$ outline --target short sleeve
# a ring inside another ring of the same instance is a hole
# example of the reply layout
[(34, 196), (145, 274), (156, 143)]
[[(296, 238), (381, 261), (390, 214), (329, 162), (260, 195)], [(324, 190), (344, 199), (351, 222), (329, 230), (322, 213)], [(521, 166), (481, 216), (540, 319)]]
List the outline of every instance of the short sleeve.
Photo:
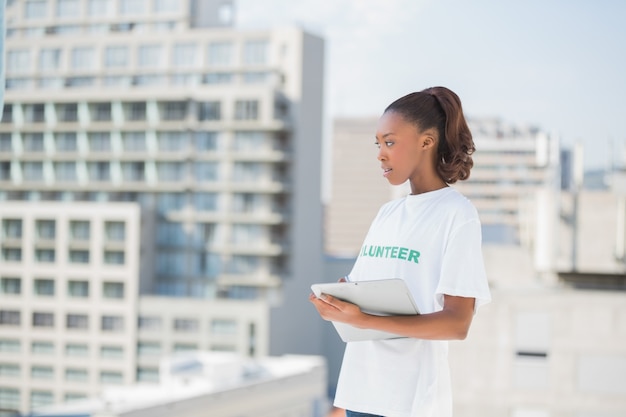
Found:
[(463, 297), (475, 298), (475, 314), (479, 307), (491, 301), (491, 297), (485, 270), (481, 244), (482, 240), (480, 222), (476, 219), (472, 219), (459, 227), (452, 233), (444, 250), (440, 279), (435, 294), (435, 303), (439, 308), (443, 308), (444, 294)]

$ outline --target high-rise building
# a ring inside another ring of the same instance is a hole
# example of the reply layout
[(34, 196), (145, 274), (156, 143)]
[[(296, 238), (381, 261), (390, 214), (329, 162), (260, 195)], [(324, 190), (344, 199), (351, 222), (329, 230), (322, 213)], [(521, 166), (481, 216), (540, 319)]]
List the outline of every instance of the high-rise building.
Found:
[[(313, 326), (297, 338), (293, 335), (315, 317), (306, 300), (306, 287), (322, 278), (322, 240), (320, 186), (324, 50), (323, 39), (296, 28), (242, 31), (234, 28), (234, 3), (214, 0), (15, 0), (7, 2), (6, 89), (4, 112), (0, 125), (0, 199), (2, 206), (0, 322), (0, 407), (27, 411), (33, 406), (91, 394), (101, 385), (156, 379), (157, 356), (179, 350), (229, 350), (251, 355), (294, 353), (319, 353), (321, 343)], [(74, 242), (71, 234), (82, 226), (93, 230), (88, 242)], [(54, 360), (34, 359), (21, 350), (52, 350)], [(114, 364), (106, 370), (101, 356), (124, 358), (129, 369)], [(86, 325), (92, 338), (68, 330), (69, 324)], [(67, 375), (83, 378), (83, 386), (66, 389)], [(71, 364), (86, 360), (65, 353), (82, 351), (93, 365)], [(108, 242), (108, 233), (123, 233), (124, 242)], [(34, 321), (37, 312), (37, 323), (53, 323), (43, 334)], [(106, 321), (118, 334), (100, 333)], [(89, 286), (87, 297), (68, 296), (83, 290)], [(54, 289), (52, 299), (36, 294)], [(55, 237), (37, 238), (39, 231)], [(79, 267), (74, 275), (65, 266)], [(121, 347), (115, 337), (126, 339)]]

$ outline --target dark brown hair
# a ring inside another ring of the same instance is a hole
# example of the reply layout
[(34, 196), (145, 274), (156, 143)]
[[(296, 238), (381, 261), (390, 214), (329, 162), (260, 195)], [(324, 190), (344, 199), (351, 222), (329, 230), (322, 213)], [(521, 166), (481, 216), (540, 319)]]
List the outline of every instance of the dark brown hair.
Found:
[(408, 122), (414, 124), (420, 132), (432, 128), (436, 129), (438, 133), (437, 164), (436, 168), (438, 173), (445, 182), (452, 184), (459, 180), (466, 180), (469, 176), (473, 164), (472, 155), (475, 150), (473, 139), (463, 113), (460, 99), (454, 92), (444, 87), (432, 87), (421, 91), (412, 93), (398, 99), (389, 105), (385, 110), (395, 112)]

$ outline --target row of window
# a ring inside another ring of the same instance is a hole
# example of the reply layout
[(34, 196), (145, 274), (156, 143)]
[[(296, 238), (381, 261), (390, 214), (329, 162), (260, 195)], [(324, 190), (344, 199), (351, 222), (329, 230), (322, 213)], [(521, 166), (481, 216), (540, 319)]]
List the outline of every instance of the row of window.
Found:
[(58, 18), (74, 18), (86, 16), (93, 17), (111, 17), (117, 14), (122, 15), (131, 15), (151, 13), (168, 13), (181, 11), (181, 3), (177, 0), (119, 0), (115, 1), (107, 0), (57, 0), (54, 2), (47, 0), (26, 0), (23, 4), (23, 15), (26, 20), (39, 19), (54, 16)]
[[(82, 280), (68, 280), (66, 295), (72, 298), (88, 298), (90, 293), (90, 282)], [(34, 279), (33, 286), (33, 294), (37, 296), (51, 297), (56, 295), (56, 284), (53, 279), (45, 278)], [(21, 295), (23, 292), (22, 279), (18, 277), (2, 277), (0, 280), (0, 294), (9, 295)], [(120, 299), (124, 298), (125, 292), (125, 287), (124, 283), (107, 281), (102, 283), (102, 297), (109, 299)]]
[[(88, 264), (90, 261), (90, 254), (89, 250), (79, 249), (69, 249), (67, 257), (67, 261), (72, 264)], [(114, 250), (105, 250), (103, 253), (103, 263), (107, 265), (125, 265), (125, 255), (124, 251)], [(38, 263), (53, 263), (57, 262), (57, 251), (54, 249), (34, 249), (34, 260)], [(14, 247), (3, 247), (0, 252), (2, 261), (11, 262), (21, 262), (23, 258), (23, 249)]]
[[(35, 231), (35, 238), (38, 240), (54, 240), (57, 236), (57, 221), (53, 219), (34, 219)], [(91, 236), (91, 231), (92, 223), (87, 220), (69, 220), (69, 237), (73, 241), (88, 241)], [(124, 242), (126, 235), (126, 223), (122, 221), (104, 221), (104, 237), (107, 242)], [(23, 236), (23, 219), (4, 218), (2, 221), (2, 237), (9, 239), (21, 239)]]
[[(212, 319), (209, 324), (209, 330), (211, 334), (221, 335), (236, 334), (237, 330), (237, 322), (232, 319)], [(172, 330), (176, 332), (197, 332), (201, 331), (201, 320), (192, 318), (174, 318), (171, 324)], [(88, 314), (71, 314), (69, 313), (65, 315), (65, 325), (66, 329), (77, 330), (88, 330), (89, 326), (90, 318)], [(100, 323), (99, 330), (106, 331), (120, 332), (124, 330), (124, 318), (121, 316), (104, 315), (100, 317)], [(161, 331), (163, 328), (163, 319), (155, 316), (142, 316), (138, 318), (138, 329), (145, 331)], [(20, 326), (22, 323), (22, 312), (18, 310), (1, 309), (0, 312), (0, 325), (9, 326)], [(42, 328), (55, 326), (55, 314), (48, 312), (32, 312), (32, 326)], [(150, 344), (150, 346), (161, 345), (155, 342)], [(112, 291), (117, 291), (117, 287)]]
[[(77, 183), (86, 180), (94, 182), (111, 182), (115, 179), (134, 182), (145, 182), (149, 179), (161, 182), (188, 181), (205, 182), (215, 182), (220, 180), (220, 163), (211, 161), (195, 162), (177, 162), (173, 161), (157, 162), (132, 161), (124, 162), (86, 162), (64, 161), (56, 162), (34, 161), (11, 162), (0, 161), (0, 181), (11, 181), (16, 178), (26, 182), (43, 182), (49, 180), (66, 183)], [(256, 183), (285, 182), (285, 166), (276, 164), (257, 162), (234, 162), (232, 166), (231, 181), (235, 183)]]
[[(234, 59), (237, 45), (227, 41), (211, 42), (206, 45), (192, 41), (174, 42), (171, 47), (157, 42), (135, 46), (131, 46), (123, 43), (105, 46), (101, 50), (99, 47), (82, 45), (72, 47), (69, 51), (60, 47), (35, 50), (27, 48), (19, 49), (7, 49), (6, 54), (6, 66), (7, 74), (28, 73), (36, 69), (42, 72), (54, 72), (69, 69), (76, 71), (84, 71), (95, 70), (101, 67), (112, 69), (129, 68), (133, 66), (140, 69), (163, 69), (170, 65), (174, 68), (193, 69), (198, 69), (206, 65), (211, 66), (231, 66), (237, 64)], [(268, 63), (268, 40), (255, 40), (244, 41), (241, 52), (241, 65), (264, 65)]]
[[(19, 388), (0, 387), (0, 402), (5, 410), (19, 410), (21, 407), (21, 397)], [(29, 407), (34, 408), (52, 404), (55, 402), (53, 393), (51, 391), (41, 390), (30, 390), (30, 397)], [(69, 391), (64, 394), (64, 402), (69, 402), (82, 399), (87, 398), (87, 393)], [(10, 412), (7, 414), (0, 414), (1, 415), (12, 416), (17, 415)]]
[[(137, 102), (110, 103), (112, 102), (88, 103), (85, 108), (77, 103), (60, 103), (50, 106), (40, 103), (17, 105), (13, 106), (9, 104), (5, 105), (2, 117), (2, 123), (11, 123), (20, 118), (27, 124), (45, 123), (46, 121), (67, 123), (82, 122), (108, 122), (113, 121), (120, 122), (127, 121), (132, 122), (148, 120), (149, 115), (156, 120), (167, 121), (180, 121), (190, 119), (200, 121), (217, 121), (223, 119), (222, 102), (218, 101), (169, 101), (154, 103)], [(260, 105), (259, 100), (242, 99), (234, 101), (233, 114), (234, 120), (258, 120), (260, 113)], [(159, 137), (166, 141), (171, 140), (167, 135), (185, 135), (185, 133), (173, 132), (160, 132)], [(142, 135), (142, 132), (126, 132), (127, 140), (132, 141), (135, 136)], [(108, 135), (108, 132), (95, 132), (94, 135)], [(71, 142), (72, 134), (67, 134)]]

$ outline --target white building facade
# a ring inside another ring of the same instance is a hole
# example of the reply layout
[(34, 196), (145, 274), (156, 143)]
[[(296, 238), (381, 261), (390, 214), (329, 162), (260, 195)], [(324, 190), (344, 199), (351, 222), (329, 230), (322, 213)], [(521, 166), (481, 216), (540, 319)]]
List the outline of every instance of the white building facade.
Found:
[[(320, 352), (315, 329), (296, 339), (292, 334), (314, 316), (307, 308), (305, 288), (322, 277), (320, 178), (324, 50), (322, 39), (295, 28), (246, 31), (233, 29), (234, 3), (208, 0), (173, 1), (163, 0), (17, 0), (7, 3), (6, 88), (4, 112), (0, 126), (0, 202), (6, 234), (1, 240), (0, 275), (7, 290), (0, 295), (5, 324), (0, 324), (0, 363), (8, 364), (0, 374), (0, 408), (28, 411), (30, 407), (93, 394), (101, 385), (157, 380), (158, 355), (185, 350), (227, 350), (249, 355)], [(67, 357), (67, 324), (74, 319), (83, 326), (86, 314), (89, 330), (79, 337), (83, 356), (80, 389), (68, 389), (65, 374), (73, 359)], [(46, 360), (42, 371), (26, 351), (33, 348), (32, 314), (40, 311), (54, 316), (54, 334), (36, 349), (53, 350), (57, 366)], [(122, 319), (124, 344), (103, 353), (104, 337), (99, 327), (109, 305)], [(71, 273), (66, 268), (72, 256), (85, 262), (83, 278), (91, 289), (86, 301), (66, 300)], [(92, 218), (98, 232), (90, 234), (88, 259), (84, 257), (85, 242), (69, 253), (71, 222)], [(124, 212), (125, 241), (114, 244), (106, 240), (108, 213)], [(33, 229), (56, 227), (56, 237), (39, 242)], [(52, 285), (56, 290), (52, 300), (33, 296), (34, 290)], [(28, 272), (37, 268), (39, 255), (55, 276)], [(102, 376), (105, 353), (114, 358), (111, 373)], [(33, 385), (32, 374), (50, 376), (39, 388)], [(96, 294), (118, 294), (123, 291), (123, 298), (110, 301)], [(124, 276), (101, 274), (111, 268), (124, 270)], [(19, 242), (10, 236), (21, 227)], [(69, 319), (72, 308), (82, 317)], [(16, 312), (21, 321), (15, 328)]]

